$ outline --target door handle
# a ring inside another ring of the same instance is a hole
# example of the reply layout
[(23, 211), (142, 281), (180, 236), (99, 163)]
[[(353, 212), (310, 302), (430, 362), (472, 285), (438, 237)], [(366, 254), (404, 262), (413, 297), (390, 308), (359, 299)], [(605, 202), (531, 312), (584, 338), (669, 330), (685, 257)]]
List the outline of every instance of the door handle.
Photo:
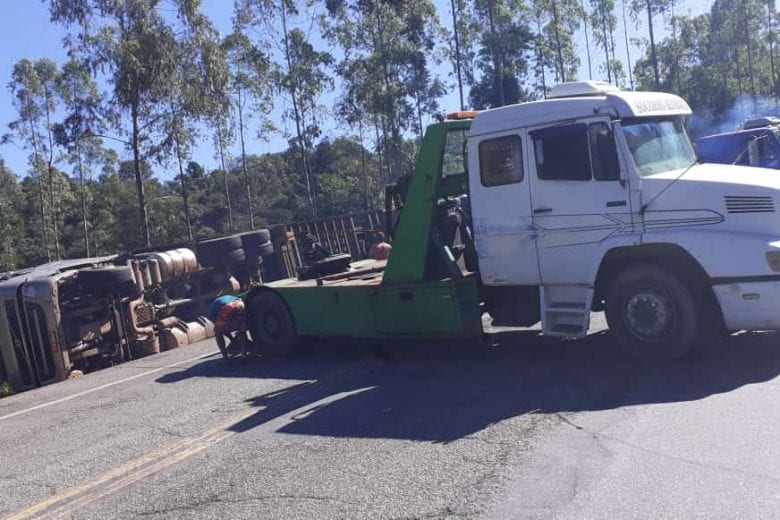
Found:
[(537, 214), (550, 213), (553, 211), (553, 208), (546, 207), (542, 207), (540, 208), (536, 208), (533, 210), (533, 214)]
[(627, 201), (623, 200), (616, 200), (614, 201), (610, 201), (606, 202), (606, 206), (609, 207), (623, 207), (627, 205)]

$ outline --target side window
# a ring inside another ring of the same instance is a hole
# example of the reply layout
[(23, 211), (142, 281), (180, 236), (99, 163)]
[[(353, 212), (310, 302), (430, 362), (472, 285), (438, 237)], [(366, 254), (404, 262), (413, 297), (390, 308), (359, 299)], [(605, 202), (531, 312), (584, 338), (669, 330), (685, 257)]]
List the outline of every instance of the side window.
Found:
[(537, 173), (539, 180), (568, 181), (587, 181), (591, 179), (589, 144), (587, 128), (585, 124), (570, 125), (547, 128), (532, 132), (534, 146)]
[(777, 159), (777, 155), (772, 145), (772, 140), (769, 135), (765, 135), (760, 138), (758, 142), (759, 146), (759, 155), (762, 162), (772, 161)]
[(751, 154), (754, 160), (756, 155), (756, 147), (750, 136), (741, 136), (738, 141), (737, 154), (734, 162), (735, 164), (747, 166), (751, 164)]
[(591, 150), (593, 178), (598, 181), (617, 181), (620, 177), (620, 166), (618, 158), (614, 135), (610, 126), (603, 122), (593, 123), (589, 125), (589, 137)]
[(524, 176), (522, 162), (521, 140), (519, 136), (513, 135), (483, 141), (479, 143), (478, 151), (479, 155), (480, 174), (482, 185), (488, 187), (522, 182)]

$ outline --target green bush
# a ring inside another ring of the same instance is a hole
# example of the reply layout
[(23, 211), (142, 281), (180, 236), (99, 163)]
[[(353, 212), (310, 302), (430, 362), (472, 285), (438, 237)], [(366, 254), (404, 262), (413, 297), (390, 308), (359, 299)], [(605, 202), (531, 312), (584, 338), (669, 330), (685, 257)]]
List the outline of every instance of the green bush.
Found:
[(12, 389), (10, 384), (6, 381), (2, 381), (1, 383), (0, 381), (0, 398), (8, 396), (13, 394), (14, 393)]

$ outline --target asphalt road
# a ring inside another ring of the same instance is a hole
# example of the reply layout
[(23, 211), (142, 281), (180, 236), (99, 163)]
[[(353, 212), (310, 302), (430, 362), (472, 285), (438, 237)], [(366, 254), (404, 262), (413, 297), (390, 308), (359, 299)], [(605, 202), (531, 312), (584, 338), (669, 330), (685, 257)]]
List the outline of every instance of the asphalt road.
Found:
[(211, 341), (133, 362), (70, 381), (0, 400), (0, 518), (550, 518), (776, 518), (780, 499), (780, 343), (777, 335), (743, 336), (710, 345), (708, 351), (673, 364), (640, 365), (614, 348), (608, 336), (599, 332), (579, 341), (559, 341), (528, 332), (501, 333), (498, 348), (477, 349), (449, 344), (393, 344), (377, 350), (350, 343), (315, 343), (291, 360), (250, 359), (244, 363), (219, 361)]

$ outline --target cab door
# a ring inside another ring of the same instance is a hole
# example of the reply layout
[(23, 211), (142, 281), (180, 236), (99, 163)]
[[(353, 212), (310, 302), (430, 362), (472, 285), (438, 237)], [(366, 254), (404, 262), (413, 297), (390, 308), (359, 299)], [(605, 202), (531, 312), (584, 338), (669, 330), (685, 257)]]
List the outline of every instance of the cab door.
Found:
[(534, 229), (531, 212), (531, 195), (526, 158), (528, 153), (524, 143), (525, 135), (523, 129), (480, 136), (469, 136), (468, 145), (469, 185), (476, 246), (482, 282), (486, 285), (538, 285), (540, 281)]
[(609, 120), (592, 118), (568, 124), (533, 129), (527, 137), (528, 148), (532, 150), (530, 184), (533, 204), (532, 215), (535, 230), (542, 284), (548, 285), (563, 284), (587, 285), (591, 283), (593, 260), (605, 239), (621, 233), (629, 233), (633, 230), (632, 203), (627, 179), (621, 181), (621, 171), (614, 134)]

